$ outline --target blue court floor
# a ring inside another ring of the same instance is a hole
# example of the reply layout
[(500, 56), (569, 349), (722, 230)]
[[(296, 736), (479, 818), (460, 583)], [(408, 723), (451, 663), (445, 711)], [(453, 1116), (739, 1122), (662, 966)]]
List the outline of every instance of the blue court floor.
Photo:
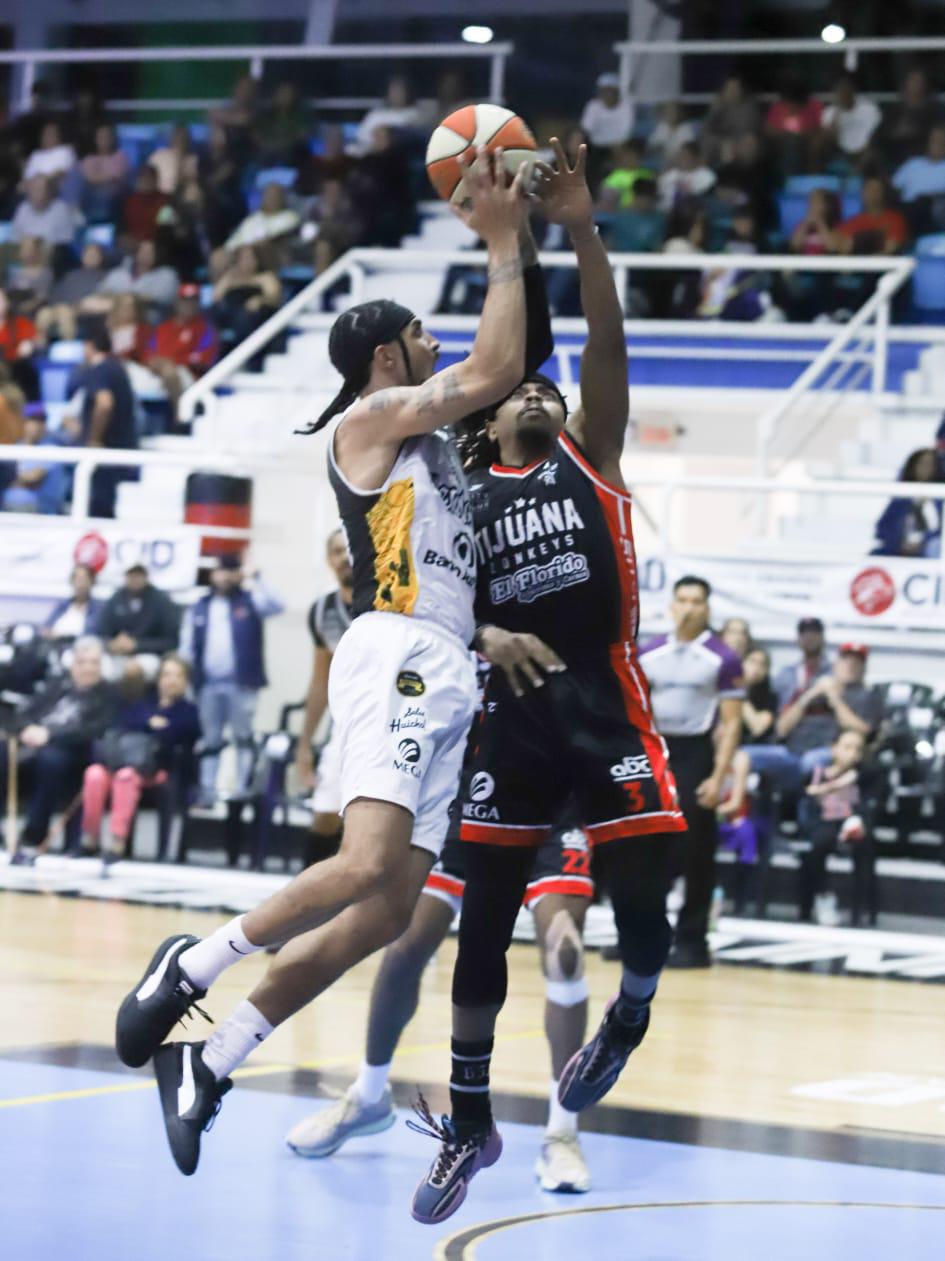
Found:
[(421, 1261), (582, 1260), (582, 1251), (614, 1261), (927, 1261), (945, 1256), (945, 1176), (596, 1134), (583, 1138), (596, 1186), (586, 1196), (556, 1197), (539, 1192), (532, 1173), (541, 1130), (520, 1124), (504, 1124), (505, 1153), (497, 1166), (477, 1177), (466, 1205), (444, 1228), (432, 1229), (413, 1224), (407, 1208), (414, 1185), (435, 1153), (434, 1144), (399, 1125), (385, 1134), (356, 1142), (326, 1161), (302, 1161), (283, 1145), (284, 1132), (318, 1102), (236, 1085), (205, 1143), (201, 1166), (191, 1180), (179, 1176), (166, 1149), (154, 1088), (137, 1076), (5, 1059), (0, 1064), (0, 1255), (7, 1261)]

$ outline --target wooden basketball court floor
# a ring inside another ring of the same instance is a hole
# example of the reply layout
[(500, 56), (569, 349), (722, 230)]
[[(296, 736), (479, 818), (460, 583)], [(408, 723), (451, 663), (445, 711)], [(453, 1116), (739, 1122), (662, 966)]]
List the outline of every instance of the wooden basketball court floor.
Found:
[[(0, 899), (0, 1254), (9, 1261), (205, 1261), (422, 1258), (498, 1260), (526, 1255), (553, 1261), (592, 1247), (615, 1261), (837, 1261), (940, 1260), (945, 1237), (945, 989), (936, 985), (733, 967), (664, 976), (649, 1036), (605, 1104), (582, 1118), (583, 1142), (595, 1184), (587, 1196), (555, 1196), (540, 1192), (532, 1172), (544, 1122), (549, 1068), (542, 1027), (543, 992), (534, 947), (515, 945), (510, 958), (511, 998), (501, 1019), (493, 1077), (506, 1149), (498, 1166), (477, 1176), (463, 1209), (442, 1228), (420, 1227), (409, 1218), (408, 1199), (436, 1149), (401, 1123), (385, 1134), (353, 1142), (329, 1160), (304, 1162), (284, 1147), (285, 1130), (348, 1084), (360, 1059), (368, 993), (376, 964), (369, 960), (271, 1038), (239, 1073), (191, 1180), (181, 1177), (171, 1163), (149, 1074), (124, 1070), (111, 1050), (115, 1009), (159, 939), (173, 931), (207, 932), (223, 919), (216, 913), (5, 891)], [(418, 1085), (436, 1109), (447, 1104), (449, 989), (454, 945), (449, 940), (424, 977), (422, 1004), (394, 1063), (395, 1096), (405, 1110)], [(258, 955), (223, 975), (205, 1004), (223, 1018), (267, 966)], [(591, 952), (588, 967), (594, 1021), (617, 983), (617, 967)]]

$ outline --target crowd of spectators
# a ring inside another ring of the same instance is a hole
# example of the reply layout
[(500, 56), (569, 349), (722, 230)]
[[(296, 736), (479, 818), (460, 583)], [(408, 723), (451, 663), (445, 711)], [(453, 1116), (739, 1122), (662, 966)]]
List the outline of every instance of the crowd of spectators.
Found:
[(76, 856), (100, 853), (107, 865), (126, 854), (141, 794), (148, 789), (183, 811), (193, 804), (211, 809), (219, 799), (220, 756), (229, 737), (236, 749), (235, 798), (246, 796), (251, 780), (256, 699), (266, 683), (264, 621), (283, 610), (283, 604), (238, 557), (227, 555), (214, 562), (209, 575), (209, 590), (185, 610), (151, 581), (143, 564), (129, 566), (122, 584), (105, 600), (95, 597), (95, 572), (78, 563), (70, 576), (71, 595), (57, 603), (40, 626), (19, 625), (8, 635), (0, 663), (0, 723), (7, 738), (0, 745), (0, 793), (10, 791), (10, 778), (15, 774), (25, 809), (14, 862), (30, 865), (73, 822), (79, 830), (64, 845)]

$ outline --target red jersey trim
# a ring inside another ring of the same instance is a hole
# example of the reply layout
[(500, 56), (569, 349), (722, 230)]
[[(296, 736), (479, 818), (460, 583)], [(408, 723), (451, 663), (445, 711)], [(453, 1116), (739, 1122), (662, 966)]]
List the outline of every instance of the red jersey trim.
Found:
[(558, 436), (558, 441), (572, 459), (589, 478), (611, 494), (629, 503), (633, 500), (630, 492), (624, 488), (618, 486), (601, 475), (579, 450), (574, 441), (565, 430)]
[(462, 822), (460, 830), (460, 839), (465, 842), (474, 842), (508, 846), (538, 847), (547, 839), (551, 831), (550, 826), (529, 826), (505, 825), (498, 823), (478, 823)]
[(504, 466), (494, 463), (490, 466), (490, 472), (498, 476), (511, 477), (524, 477), (541, 465), (547, 462), (550, 457), (545, 457), (536, 460), (521, 468), (517, 468), (509, 466)]
[(631, 816), (595, 825), (587, 825), (587, 830), (590, 834), (592, 846), (616, 840), (643, 835), (656, 835), (666, 832), (684, 832), (689, 830), (684, 817), (680, 811), (665, 812), (652, 812), (645, 815)]
[(527, 908), (541, 897), (552, 894), (583, 897), (589, 900), (593, 897), (594, 888), (593, 881), (588, 878), (553, 876), (547, 876), (539, 879), (528, 886), (522, 904)]

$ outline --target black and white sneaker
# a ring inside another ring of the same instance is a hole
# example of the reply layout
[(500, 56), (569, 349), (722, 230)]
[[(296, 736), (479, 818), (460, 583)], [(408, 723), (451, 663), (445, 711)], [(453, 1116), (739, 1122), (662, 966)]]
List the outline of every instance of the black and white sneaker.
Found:
[(208, 1022), (211, 1018), (196, 1005), (207, 992), (193, 985), (180, 967), (179, 955), (200, 940), (196, 936), (179, 934), (167, 939), (159, 946), (137, 986), (126, 996), (119, 1009), (116, 1022), (116, 1051), (122, 1062), (129, 1067), (141, 1067), (149, 1060), (176, 1024), (195, 1008)]
[(230, 1077), (217, 1080), (201, 1059), (204, 1042), (196, 1043), (172, 1043), (160, 1046), (154, 1054), (154, 1065), (167, 1136), (172, 1156), (179, 1170), (188, 1176), (194, 1173), (199, 1160), (201, 1134), (210, 1129), (222, 1105), (222, 1097), (233, 1087)]

